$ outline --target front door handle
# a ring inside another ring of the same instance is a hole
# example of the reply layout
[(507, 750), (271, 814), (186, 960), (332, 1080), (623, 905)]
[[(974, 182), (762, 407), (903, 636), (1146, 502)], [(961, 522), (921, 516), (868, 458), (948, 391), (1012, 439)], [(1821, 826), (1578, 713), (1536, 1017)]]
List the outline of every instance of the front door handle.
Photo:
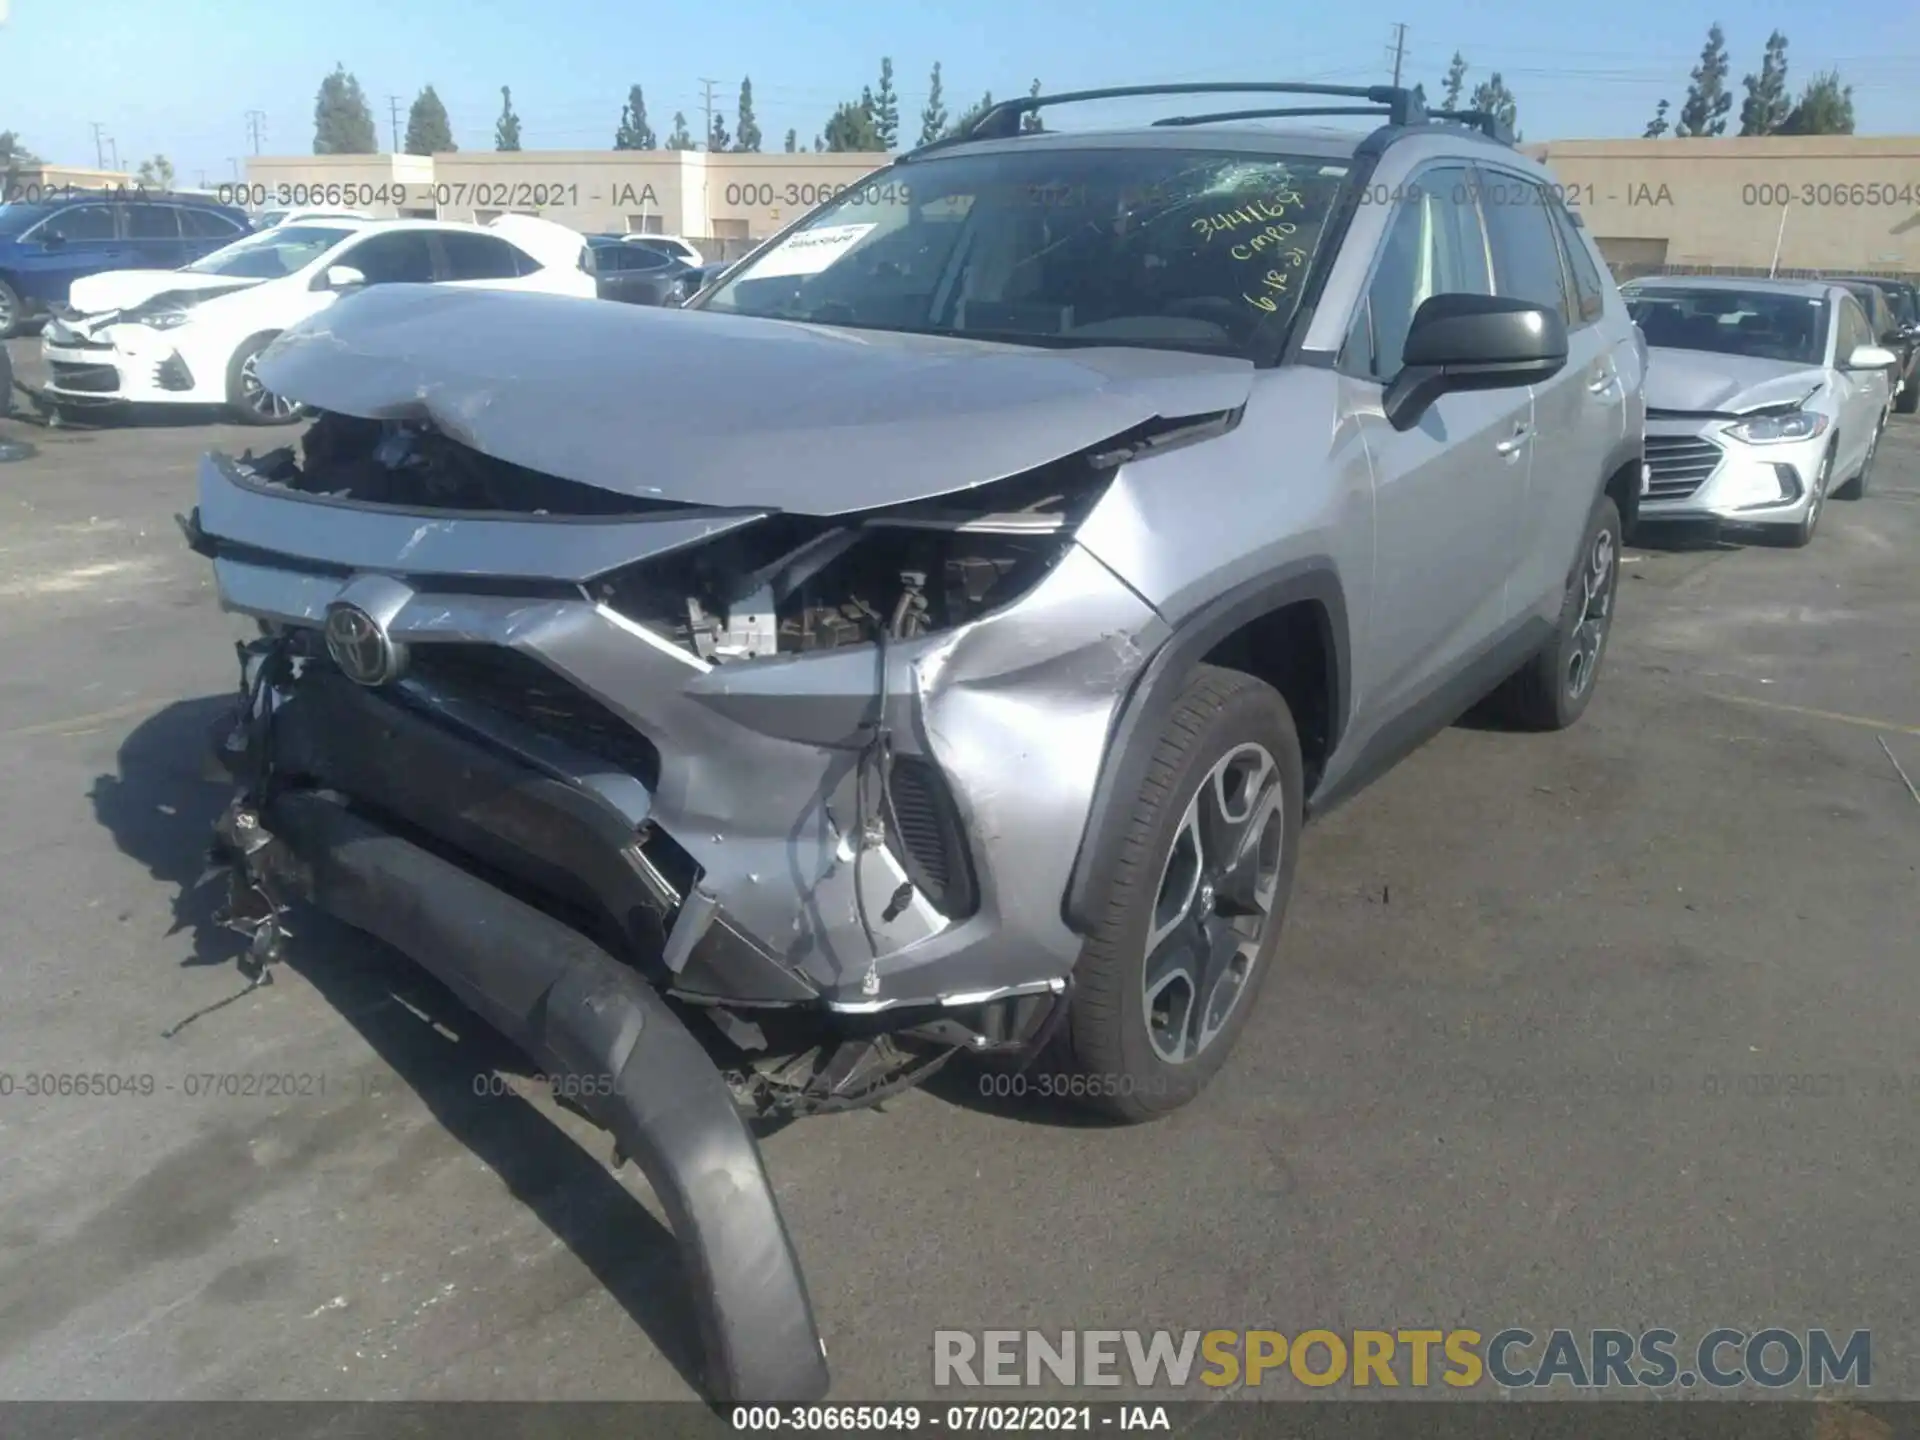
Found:
[(1526, 443), (1530, 433), (1529, 427), (1519, 424), (1508, 439), (1497, 443), (1495, 448), (1497, 453), (1503, 456), (1512, 456)]

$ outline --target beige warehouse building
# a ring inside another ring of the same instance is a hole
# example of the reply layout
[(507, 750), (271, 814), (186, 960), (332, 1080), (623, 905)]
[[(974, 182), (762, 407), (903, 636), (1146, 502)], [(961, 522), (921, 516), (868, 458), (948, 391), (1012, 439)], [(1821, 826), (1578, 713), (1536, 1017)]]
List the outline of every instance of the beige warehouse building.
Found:
[[(1552, 169), (1618, 275), (1701, 267), (1802, 273), (1856, 269), (1920, 275), (1920, 137), (1822, 137), (1555, 141), (1521, 146)], [(732, 256), (888, 162), (887, 155), (593, 151), (474, 152), (421, 157), (403, 155), (256, 157), (247, 161), (247, 198), (267, 209), (293, 204), (352, 204), (380, 215), (406, 214), (483, 221), (505, 212), (539, 213), (584, 231), (675, 233), (702, 241), (715, 256)]]

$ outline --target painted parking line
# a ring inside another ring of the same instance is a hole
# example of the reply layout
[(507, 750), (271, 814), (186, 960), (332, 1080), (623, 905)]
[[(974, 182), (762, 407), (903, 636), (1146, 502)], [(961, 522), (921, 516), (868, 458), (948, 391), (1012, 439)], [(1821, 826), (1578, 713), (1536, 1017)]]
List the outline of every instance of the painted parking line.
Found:
[(1704, 692), (1711, 698), (1766, 710), (1828, 720), (1886, 732), (1920, 737), (1920, 726), (1907, 725), (1885, 720), (1719, 692)]

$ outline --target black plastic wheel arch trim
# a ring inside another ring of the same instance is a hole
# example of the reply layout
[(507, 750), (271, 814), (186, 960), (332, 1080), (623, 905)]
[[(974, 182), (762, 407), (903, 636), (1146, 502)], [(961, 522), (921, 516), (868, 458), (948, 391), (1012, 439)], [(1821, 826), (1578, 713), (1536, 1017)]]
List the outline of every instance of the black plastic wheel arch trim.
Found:
[(583, 1080), (581, 1103), (641, 1168), (661, 1201), (687, 1264), (703, 1343), (706, 1389), (721, 1403), (800, 1403), (820, 1400), (829, 1388), (829, 1371), (804, 1278), (755, 1142), (709, 1056), (661, 998), (625, 966), (577, 932), (409, 841), (367, 823), (333, 799), (292, 791), (273, 802), (265, 825), (293, 851), (295, 885), (324, 910), (395, 947), (437, 976), (474, 1010), (557, 1075)]
[(1335, 752), (1346, 720), (1351, 681), (1349, 628), (1343, 588), (1329, 561), (1314, 559), (1294, 562), (1223, 593), (1181, 622), (1136, 678), (1110, 730), (1106, 752), (1063, 905), (1063, 917), (1076, 934), (1089, 935), (1097, 922), (1096, 911), (1124, 843), (1126, 814), (1138, 798), (1167, 719), (1193, 668), (1229, 635), (1259, 617), (1301, 602), (1316, 604), (1324, 620), (1323, 647), (1329, 659), (1326, 754)]

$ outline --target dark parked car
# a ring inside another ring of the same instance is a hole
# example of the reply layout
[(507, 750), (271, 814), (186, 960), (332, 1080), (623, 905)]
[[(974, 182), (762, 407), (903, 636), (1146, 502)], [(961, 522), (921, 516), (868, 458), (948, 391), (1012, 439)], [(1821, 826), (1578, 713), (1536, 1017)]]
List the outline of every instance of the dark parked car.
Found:
[(193, 196), (168, 194), (59, 192), (58, 198), (0, 205), (0, 340), (17, 335), (24, 324), (67, 300), (72, 281), (109, 270), (179, 268), (246, 234), (250, 228), (243, 210)]
[(705, 284), (702, 272), (651, 248), (624, 242), (616, 237), (588, 236), (599, 298), (633, 304), (675, 307), (696, 293)]
[(1894, 404), (1895, 411), (1912, 415), (1920, 406), (1920, 290), (1912, 282), (1887, 276), (1842, 277), (1838, 282), (1860, 296), (1863, 286), (1878, 291), (1885, 300), (1901, 332), (1898, 342), (1886, 342), (1902, 359), (1901, 378), (1903, 382)]

